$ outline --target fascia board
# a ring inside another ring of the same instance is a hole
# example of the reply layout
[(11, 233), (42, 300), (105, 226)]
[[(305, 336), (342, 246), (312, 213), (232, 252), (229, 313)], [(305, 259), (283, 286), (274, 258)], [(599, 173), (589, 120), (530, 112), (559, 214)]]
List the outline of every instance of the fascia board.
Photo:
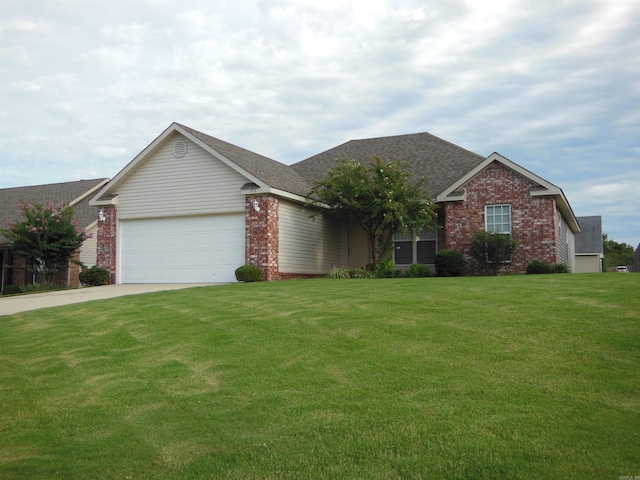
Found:
[(313, 203), (310, 199), (293, 193), (278, 189), (266, 187), (268, 188), (264, 188), (258, 189), (252, 192), (247, 192), (247, 195), (264, 194), (268, 194), (287, 199), (292, 200), (299, 203)]
[(89, 202), (89, 205), (94, 206), (117, 206), (119, 203), (119, 196), (113, 196), (115, 197), (99, 200), (96, 199), (99, 198), (99, 195), (95, 195)]
[(143, 150), (130, 162), (109, 182), (90, 200), (90, 205), (96, 206), (117, 204), (110, 200), (101, 200), (101, 197), (113, 190), (127, 175), (132, 170), (142, 161), (155, 150), (157, 146), (163, 142), (171, 133), (177, 132), (192, 141), (200, 147), (251, 181), (263, 188), (269, 188), (262, 181), (247, 172), (225, 156), (221, 154), (174, 122)]
[(488, 166), (495, 161), (516, 172), (535, 183), (543, 187), (543, 190), (535, 190), (530, 192), (531, 197), (544, 196), (554, 196), (561, 212), (565, 217), (569, 225), (574, 233), (581, 232), (576, 218), (562, 190), (556, 186), (510, 160), (495, 152), (436, 197), (437, 202), (466, 201), (466, 192), (462, 195), (452, 195), (452, 193), (461, 188)]
[(95, 220), (88, 225), (84, 227), (85, 231), (88, 230), (89, 230), (97, 226), (98, 222), (99, 221)]
[(492, 157), (498, 154), (494, 153), (483, 161), (470, 171), (447, 188), (436, 197), (436, 201), (440, 203), (441, 202), (462, 201), (466, 200), (466, 194), (460, 195), (451, 195), (458, 190), (470, 180), (474, 177), (493, 161)]
[(166, 129), (153, 141), (132, 160), (109, 182), (89, 201), (90, 205), (98, 206), (99, 205), (112, 205), (112, 201), (100, 200), (100, 199), (120, 183), (134, 167), (146, 157), (176, 129), (177, 125), (174, 123)]
[(109, 182), (109, 178), (107, 178), (102, 181), (90, 189), (88, 190), (78, 197), (70, 202), (68, 206), (73, 206), (81, 201), (96, 191), (101, 188)]
[(465, 192), (461, 195), (445, 195), (445, 191), (439, 195), (435, 198), (436, 203), (451, 202), (455, 202), (466, 201), (466, 192)]
[(262, 188), (270, 188), (264, 182), (242, 168), (234, 162), (201, 140), (182, 128), (178, 125), (174, 125), (174, 130), (180, 133), (195, 143), (200, 147), (240, 174), (257, 185)]

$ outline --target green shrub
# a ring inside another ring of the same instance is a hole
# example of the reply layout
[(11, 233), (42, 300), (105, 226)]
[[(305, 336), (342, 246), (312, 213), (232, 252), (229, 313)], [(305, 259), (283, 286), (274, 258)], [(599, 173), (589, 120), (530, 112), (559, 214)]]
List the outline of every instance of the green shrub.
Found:
[(4, 294), (7, 295), (12, 295), (21, 293), (21, 289), (19, 285), (6, 285), (4, 290)]
[(339, 267), (341, 268), (334, 267), (328, 275), (328, 277), (332, 278), (339, 279), (351, 278), (351, 269), (348, 267)]
[(570, 273), (569, 269), (567, 265), (562, 263), (560, 263), (554, 265), (554, 272), (552, 273)]
[(264, 276), (263, 272), (258, 266), (252, 265), (245, 265), (240, 267), (235, 270), (235, 275), (236, 279), (240, 282), (258, 282), (263, 280)]
[(109, 272), (104, 268), (96, 266), (86, 269), (82, 270), (79, 275), (79, 280), (83, 285), (90, 286), (94, 286), (107, 285), (109, 277)]
[(395, 263), (390, 259), (382, 259), (376, 264), (375, 269), (375, 276), (378, 278), (393, 278), (396, 276)]
[(533, 260), (526, 268), (526, 274), (546, 274), (551, 273), (550, 269), (550, 265), (538, 260)]
[(350, 271), (351, 278), (359, 278), (366, 279), (375, 278), (375, 274), (370, 270), (368, 270), (364, 268), (360, 269), (354, 269)]
[(526, 274), (540, 274), (563, 273), (569, 273), (568, 267), (564, 264), (547, 264), (543, 262), (538, 260), (533, 260), (526, 268)]
[(465, 260), (462, 254), (453, 250), (441, 250), (436, 254), (435, 261), (436, 272), (437, 276), (450, 277), (464, 276), (465, 272)]
[(427, 265), (417, 263), (410, 265), (409, 269), (406, 275), (411, 278), (415, 278), (430, 277), (432, 274), (430, 270)]
[(371, 270), (354, 268), (352, 267), (342, 267), (338, 268), (336, 267), (327, 275), (331, 278), (339, 279), (358, 278), (375, 278), (375, 274)]
[(514, 252), (518, 248), (518, 243), (507, 234), (496, 232), (488, 232), (483, 229), (480, 229), (472, 233), (472, 238), (468, 254), (476, 260), (483, 271), (490, 275), (498, 275), (505, 263), (510, 261)]
[(63, 289), (63, 288), (52, 283), (35, 283), (31, 284), (23, 285), (19, 287), (21, 293), (35, 293), (44, 292)]

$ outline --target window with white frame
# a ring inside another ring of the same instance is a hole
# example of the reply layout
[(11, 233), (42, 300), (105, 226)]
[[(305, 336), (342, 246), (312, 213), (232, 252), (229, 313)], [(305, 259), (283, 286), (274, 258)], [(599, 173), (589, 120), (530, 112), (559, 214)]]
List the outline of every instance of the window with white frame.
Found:
[(418, 235), (410, 233), (402, 234), (397, 232), (394, 236), (394, 262), (398, 265), (410, 265), (414, 263), (431, 264), (435, 264), (436, 246), (436, 227), (422, 229)]
[(500, 233), (511, 234), (511, 228), (512, 224), (511, 219), (511, 205), (507, 204), (502, 204), (498, 205), (485, 205), (485, 231), (493, 233)]

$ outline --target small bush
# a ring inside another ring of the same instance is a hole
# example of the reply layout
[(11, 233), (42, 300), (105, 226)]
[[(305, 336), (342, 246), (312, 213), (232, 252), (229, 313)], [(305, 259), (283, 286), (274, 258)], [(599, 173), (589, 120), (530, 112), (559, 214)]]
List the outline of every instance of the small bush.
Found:
[(541, 274), (564, 273), (569, 273), (569, 268), (564, 264), (547, 264), (543, 262), (538, 260), (533, 260), (526, 268), (526, 274)]
[(350, 271), (351, 278), (359, 278), (366, 279), (375, 278), (375, 274), (370, 270), (364, 269), (354, 269)]
[(552, 273), (570, 273), (569, 270), (568, 266), (566, 264), (560, 263), (561, 264), (556, 264), (552, 267), (554, 267), (554, 272)]
[(35, 293), (52, 291), (56, 290), (60, 290), (62, 287), (56, 285), (51, 283), (35, 283), (31, 284), (23, 285), (19, 287), (21, 293)]
[(12, 295), (21, 293), (21, 289), (19, 285), (6, 285), (4, 290), (4, 294), (7, 295)]
[(410, 265), (407, 275), (410, 278), (418, 278), (429, 277), (432, 275), (430, 270), (427, 265), (416, 263), (414, 264)]
[(378, 278), (392, 278), (396, 277), (395, 263), (390, 259), (383, 259), (379, 260), (375, 267), (375, 276)]
[(486, 274), (493, 275), (498, 275), (505, 263), (510, 261), (514, 252), (518, 246), (517, 241), (513, 240), (511, 235), (495, 232), (487, 232), (483, 228), (473, 232), (468, 254), (475, 259), (480, 267)]
[(109, 277), (109, 272), (104, 268), (96, 266), (86, 269), (82, 270), (79, 274), (79, 280), (83, 285), (88, 286), (94, 286), (107, 285)]
[(375, 278), (375, 274), (371, 270), (354, 268), (352, 267), (343, 267), (339, 268), (333, 268), (331, 272), (327, 275), (331, 278), (339, 279), (358, 278)]
[(327, 275), (331, 278), (340, 279), (351, 278), (351, 269), (348, 267), (342, 267), (340, 268), (334, 267), (330, 273)]
[(252, 265), (245, 265), (240, 267), (235, 270), (235, 276), (238, 282), (258, 282), (263, 280), (264, 276), (263, 272), (258, 266)]
[(526, 268), (526, 274), (545, 274), (550, 273), (550, 265), (538, 260), (533, 260)]
[(463, 255), (457, 251), (449, 250), (441, 250), (436, 254), (435, 261), (436, 273), (438, 276), (449, 277), (463, 276), (465, 273), (465, 260)]

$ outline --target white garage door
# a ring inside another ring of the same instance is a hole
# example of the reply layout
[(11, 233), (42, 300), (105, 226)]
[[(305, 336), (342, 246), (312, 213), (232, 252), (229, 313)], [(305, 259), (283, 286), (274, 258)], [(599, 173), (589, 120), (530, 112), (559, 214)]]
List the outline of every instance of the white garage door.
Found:
[(245, 227), (243, 214), (135, 220), (125, 220), (120, 223), (121, 233), (121, 261), (122, 283), (203, 283), (235, 281), (235, 269), (244, 264)]

